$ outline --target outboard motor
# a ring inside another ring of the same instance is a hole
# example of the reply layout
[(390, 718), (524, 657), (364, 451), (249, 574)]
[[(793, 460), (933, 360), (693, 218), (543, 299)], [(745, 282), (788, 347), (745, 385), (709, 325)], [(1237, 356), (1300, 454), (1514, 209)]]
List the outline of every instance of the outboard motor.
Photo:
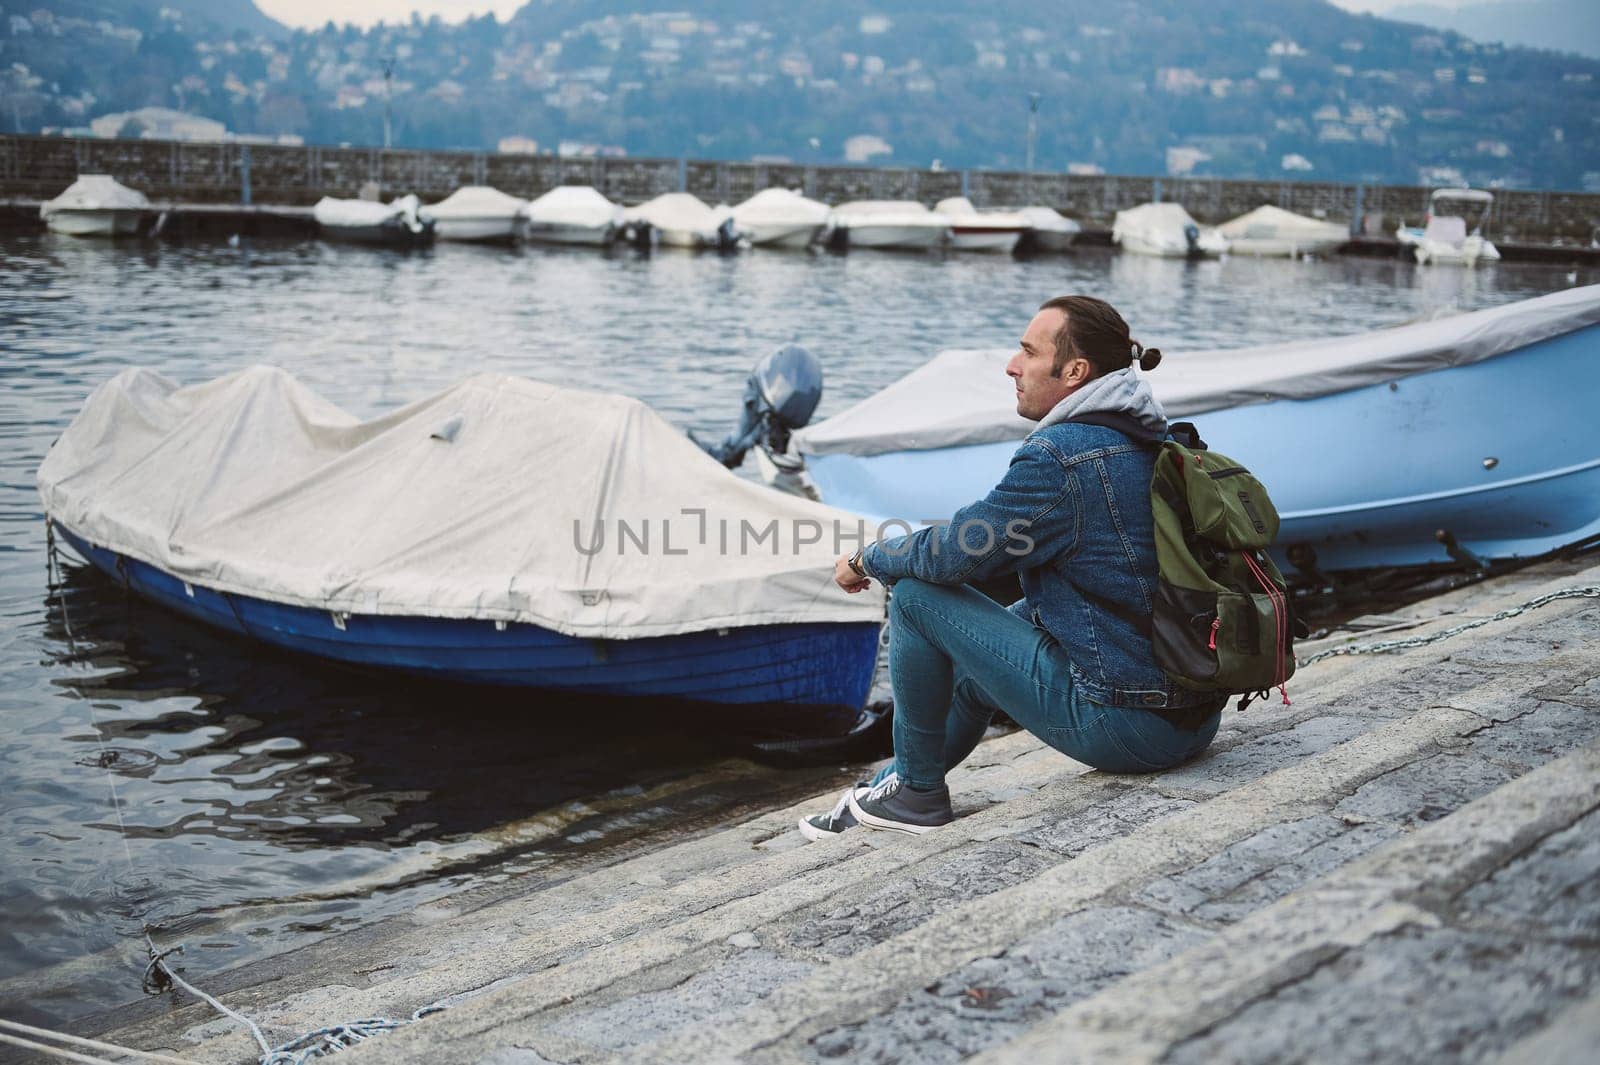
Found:
[(1199, 247), (1199, 241), (1200, 231), (1197, 225), (1191, 223), (1184, 226), (1184, 234), (1187, 244), (1187, 255), (1192, 258), (1201, 256), (1202, 252)]
[(716, 243), (716, 251), (725, 254), (737, 251), (743, 236), (734, 218), (730, 215), (722, 221), (717, 230)]
[(819, 360), (806, 349), (797, 345), (788, 345), (761, 359), (747, 379), (739, 423), (723, 442), (714, 446), (701, 444), (707, 452), (730, 469), (739, 468), (751, 447), (759, 448), (765, 458), (772, 462), (777, 476), (768, 478), (780, 487), (785, 474), (800, 475), (804, 465), (787, 455), (791, 433), (808, 423), (820, 400), (823, 382), (823, 373)]

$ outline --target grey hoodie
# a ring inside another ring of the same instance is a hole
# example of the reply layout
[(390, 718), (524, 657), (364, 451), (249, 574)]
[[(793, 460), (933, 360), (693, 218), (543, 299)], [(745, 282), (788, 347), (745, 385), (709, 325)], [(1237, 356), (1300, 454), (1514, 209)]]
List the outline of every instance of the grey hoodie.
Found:
[(1156, 439), (1164, 437), (1168, 429), (1167, 417), (1144, 379), (1131, 366), (1093, 379), (1064, 398), (1040, 420), (1035, 430), (1096, 414), (1118, 414), (1133, 419)]

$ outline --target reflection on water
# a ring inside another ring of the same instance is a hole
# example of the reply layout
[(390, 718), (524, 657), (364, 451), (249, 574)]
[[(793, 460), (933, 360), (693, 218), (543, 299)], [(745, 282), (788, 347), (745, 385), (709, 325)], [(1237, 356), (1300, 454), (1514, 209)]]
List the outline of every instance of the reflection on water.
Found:
[[(205, 973), (513, 872), (562, 872), (602, 854), (713, 822), (720, 815), (821, 789), (839, 774), (760, 768), (738, 756), (722, 723), (686, 722), (672, 707), (386, 682), (247, 646), (137, 602), (85, 569), (68, 566), (58, 601), (47, 593), (44, 528), (32, 477), (43, 454), (95, 384), (132, 364), (196, 382), (260, 361), (282, 365), (352, 413), (367, 417), (488, 369), (642, 397), (680, 426), (714, 437), (733, 419), (749, 365), (777, 345), (798, 340), (820, 355), (829, 375), (820, 417), (861, 399), (946, 346), (1007, 346), (1042, 299), (1074, 290), (1105, 295), (1124, 312), (1139, 339), (1168, 351), (1361, 331), (1454, 306), (1469, 310), (1567, 286), (1566, 270), (1506, 266), (1470, 271), (1375, 260), (1174, 262), (1086, 249), (1075, 256), (1021, 261), (993, 257), (628, 254), (444, 246), (414, 254), (296, 242), (170, 246), (0, 235), (0, 741), (0, 999), (52, 1019), (136, 998), (139, 921), (149, 920), (165, 943), (183, 939), (192, 972)], [(125, 852), (108, 788), (114, 782), (128, 825)]]

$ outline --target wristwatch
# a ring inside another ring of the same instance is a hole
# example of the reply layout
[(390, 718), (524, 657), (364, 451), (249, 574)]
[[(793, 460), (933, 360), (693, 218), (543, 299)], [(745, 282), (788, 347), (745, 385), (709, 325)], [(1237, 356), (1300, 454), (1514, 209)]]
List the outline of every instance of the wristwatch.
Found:
[(869, 576), (863, 567), (861, 563), (864, 548), (859, 548), (847, 561), (849, 568), (859, 577), (867, 580)]

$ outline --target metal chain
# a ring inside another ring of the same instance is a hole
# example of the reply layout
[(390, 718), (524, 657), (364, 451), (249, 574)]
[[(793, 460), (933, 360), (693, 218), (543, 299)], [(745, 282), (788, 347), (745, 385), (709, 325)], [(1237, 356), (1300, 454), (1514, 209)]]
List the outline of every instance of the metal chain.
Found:
[(1545, 594), (1514, 607), (1500, 611), (1493, 615), (1462, 623), (1427, 635), (1330, 648), (1296, 660), (1300, 668), (1331, 657), (1387, 653), (1431, 644), (1486, 625), (1511, 618), (1559, 600), (1579, 598), (1600, 598), (1600, 585), (1587, 585), (1568, 588)]

